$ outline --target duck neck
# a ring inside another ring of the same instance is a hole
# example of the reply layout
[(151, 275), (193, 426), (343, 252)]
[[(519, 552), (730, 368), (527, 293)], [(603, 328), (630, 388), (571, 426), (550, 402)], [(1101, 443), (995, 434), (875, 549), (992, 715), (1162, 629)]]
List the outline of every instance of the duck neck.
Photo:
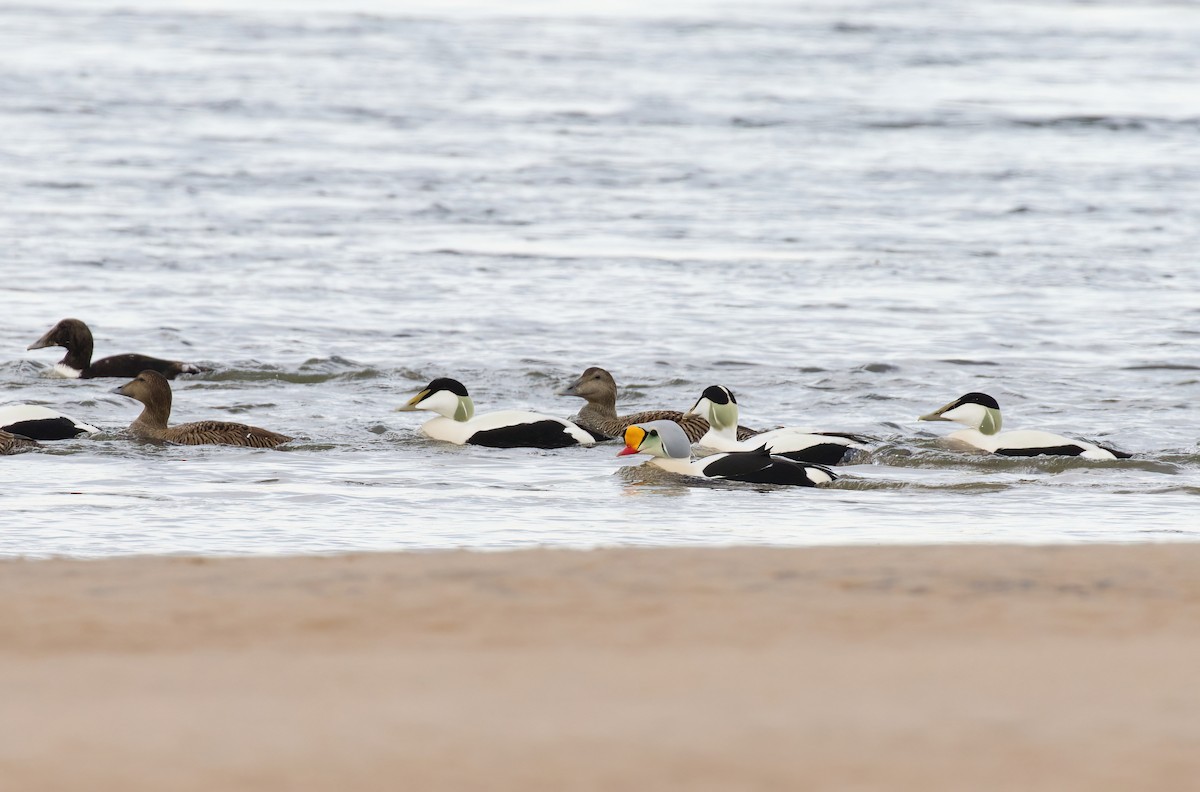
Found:
[(79, 371), (83, 371), (89, 368), (93, 351), (93, 340), (89, 337), (76, 337), (70, 342), (70, 346), (66, 346), (67, 353), (60, 364)]
[(602, 395), (588, 399), (584, 407), (579, 410), (578, 417), (586, 422), (594, 424), (606, 421), (614, 421), (618, 419), (615, 396)]
[(1001, 413), (998, 409), (990, 408), (984, 408), (984, 413), (977, 428), (980, 433), (984, 435), (995, 435), (1001, 431), (1002, 423)]
[(169, 393), (164, 403), (161, 399), (145, 404), (143, 410), (134, 423), (134, 427), (139, 426), (145, 429), (157, 431), (167, 430), (171, 408), (171, 398)]
[(714, 404), (710, 404), (707, 417), (710, 425), (710, 432), (721, 439), (733, 442), (737, 442), (738, 409), (735, 403), (723, 404)]

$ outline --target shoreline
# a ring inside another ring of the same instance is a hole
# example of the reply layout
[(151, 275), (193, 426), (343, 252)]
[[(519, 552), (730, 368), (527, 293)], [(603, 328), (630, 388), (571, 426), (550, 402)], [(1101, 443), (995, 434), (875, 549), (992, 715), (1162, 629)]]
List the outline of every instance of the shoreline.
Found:
[(930, 545), (468, 551), (277, 557), (141, 557), (0, 561), (0, 672), (8, 704), (0, 720), (0, 775), (17, 789), (325, 789), (348, 782), (358, 789), (807, 789), (1187, 789), (1200, 772), (1200, 544)]

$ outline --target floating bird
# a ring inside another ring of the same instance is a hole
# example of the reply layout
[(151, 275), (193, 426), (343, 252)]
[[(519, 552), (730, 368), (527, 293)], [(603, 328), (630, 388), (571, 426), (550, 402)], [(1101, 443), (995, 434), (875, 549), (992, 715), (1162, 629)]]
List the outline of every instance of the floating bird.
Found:
[(57, 346), (67, 349), (67, 354), (55, 367), (56, 374), (67, 378), (135, 377), (145, 370), (153, 370), (172, 380), (180, 373), (199, 373), (208, 370), (194, 364), (160, 359), (138, 354), (123, 354), (108, 357), (92, 362), (93, 346), (93, 336), (87, 325), (80, 320), (68, 318), (60, 321), (38, 340), (29, 346), (28, 351)]
[[(616, 410), (617, 387), (611, 374), (603, 368), (590, 367), (573, 383), (558, 394), (586, 399), (587, 403), (572, 420), (601, 439), (620, 438), (628, 426), (658, 420), (670, 420), (680, 425), (691, 442), (699, 440), (709, 429), (708, 421), (700, 415), (686, 415), (682, 412), (669, 410), (652, 410), (619, 417)], [(737, 437), (743, 439), (755, 436), (755, 430), (738, 426)]]
[(719, 453), (696, 460), (691, 456), (691, 444), (683, 429), (675, 422), (668, 420), (657, 420), (628, 427), (624, 433), (625, 447), (617, 456), (641, 453), (647, 453), (653, 456), (649, 464), (675, 474), (712, 480), (721, 479), (757, 483), (814, 486), (830, 483), (838, 477), (824, 466), (803, 463), (769, 453), (763, 446), (752, 451)]
[(430, 438), (458, 444), (468, 444), (501, 448), (531, 447), (547, 449), (578, 445), (591, 445), (596, 441), (591, 434), (570, 421), (552, 416), (528, 411), (505, 410), (474, 417), (474, 405), (463, 383), (449, 378), (436, 378), (397, 411), (431, 411), (439, 414), (421, 426), (421, 431)]
[(971, 392), (918, 419), (922, 421), (951, 421), (966, 425), (968, 429), (956, 431), (946, 437), (947, 441), (1004, 456), (1016, 457), (1051, 456), (1076, 456), (1093, 460), (1106, 460), (1129, 458), (1131, 454), (1096, 444), (1038, 430), (1021, 430), (1001, 432), (1002, 420), (998, 402), (987, 394)]
[(40, 445), (36, 440), (6, 431), (0, 430), (0, 455), (8, 455), (18, 453), (39, 447)]
[(75, 418), (39, 405), (20, 404), (0, 407), (0, 429), (33, 439), (45, 441), (67, 439), (83, 434), (95, 433), (100, 430)]
[(695, 405), (686, 412), (684, 416), (701, 415), (708, 421), (710, 428), (696, 443), (699, 447), (721, 451), (742, 452), (765, 446), (768, 452), (797, 461), (828, 465), (839, 465), (855, 452), (868, 450), (860, 437), (849, 434), (826, 432), (809, 432), (803, 429), (786, 427), (763, 432), (739, 442), (735, 432), (738, 419), (738, 406), (734, 393), (724, 386), (711, 386), (705, 389)]
[(168, 427), (172, 403), (172, 389), (166, 377), (156, 371), (147, 370), (140, 373), (131, 381), (112, 391), (134, 399), (145, 405), (143, 411), (129, 427), (129, 431), (139, 438), (188, 445), (217, 444), (261, 448), (272, 448), (290, 441), (290, 437), (257, 427), (225, 421), (203, 421)]

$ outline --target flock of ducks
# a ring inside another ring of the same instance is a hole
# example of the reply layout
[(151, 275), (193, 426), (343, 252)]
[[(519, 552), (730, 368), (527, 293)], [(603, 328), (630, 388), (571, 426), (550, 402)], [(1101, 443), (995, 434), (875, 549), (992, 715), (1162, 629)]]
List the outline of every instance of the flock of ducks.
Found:
[[(771, 484), (817, 486), (837, 480), (832, 468), (870, 452), (868, 439), (855, 434), (788, 427), (759, 431), (740, 425), (736, 398), (731, 390), (718, 384), (707, 388), (687, 411), (653, 410), (622, 416), (616, 411), (617, 386), (610, 372), (593, 366), (559, 394), (583, 399), (587, 404), (570, 420), (536, 412), (508, 410), (477, 415), (467, 388), (456, 379), (436, 378), (397, 410), (433, 412), (437, 415), (420, 426), (423, 434), (438, 441), (502, 448), (528, 447), (550, 449), (621, 439), (625, 445), (618, 455), (649, 454), (651, 465), (680, 476)], [(27, 349), (64, 347), (68, 354), (54, 367), (57, 375), (70, 378), (126, 378), (130, 380), (112, 391), (142, 403), (142, 411), (127, 429), (131, 435), (144, 440), (190, 445), (215, 444), (272, 449), (294, 438), (258, 427), (223, 421), (205, 421), (169, 426), (173, 398), (169, 380), (181, 374), (207, 371), (198, 365), (135, 354), (123, 354), (92, 361), (93, 339), (87, 325), (76, 319), (63, 319)], [(969, 393), (918, 419), (956, 422), (968, 427), (946, 436), (950, 445), (1005, 456), (1075, 456), (1094, 460), (1128, 458), (1129, 454), (1104, 446), (1042, 431), (1003, 431), (998, 401), (984, 393)], [(58, 440), (100, 431), (95, 427), (41, 405), (0, 406), (0, 455), (37, 447), (40, 441)], [(693, 446), (712, 453), (694, 458)]]

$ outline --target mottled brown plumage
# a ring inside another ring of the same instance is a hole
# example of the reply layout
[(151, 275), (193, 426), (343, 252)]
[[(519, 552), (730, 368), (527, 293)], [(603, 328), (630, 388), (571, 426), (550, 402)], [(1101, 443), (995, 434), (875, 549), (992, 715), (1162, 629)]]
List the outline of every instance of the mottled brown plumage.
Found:
[[(709, 422), (699, 415), (684, 415), (681, 411), (663, 410), (650, 410), (619, 417), (616, 409), (617, 387), (611, 373), (599, 367), (590, 367), (573, 383), (560, 393), (585, 399), (587, 403), (572, 420), (584, 429), (607, 438), (621, 437), (628, 426), (658, 420), (670, 420), (680, 425), (692, 443), (696, 442), (708, 432)], [(754, 429), (738, 426), (738, 437), (743, 440), (757, 433)]]
[(27, 437), (0, 430), (0, 455), (6, 455), (18, 453), (40, 447), (40, 444), (36, 441)]
[(189, 445), (216, 444), (263, 448), (272, 448), (290, 441), (290, 437), (257, 427), (232, 422), (214, 421), (203, 421), (168, 427), (172, 402), (172, 392), (168, 380), (161, 374), (152, 370), (148, 370), (114, 391), (143, 403), (144, 410), (129, 427), (130, 432), (140, 438)]

